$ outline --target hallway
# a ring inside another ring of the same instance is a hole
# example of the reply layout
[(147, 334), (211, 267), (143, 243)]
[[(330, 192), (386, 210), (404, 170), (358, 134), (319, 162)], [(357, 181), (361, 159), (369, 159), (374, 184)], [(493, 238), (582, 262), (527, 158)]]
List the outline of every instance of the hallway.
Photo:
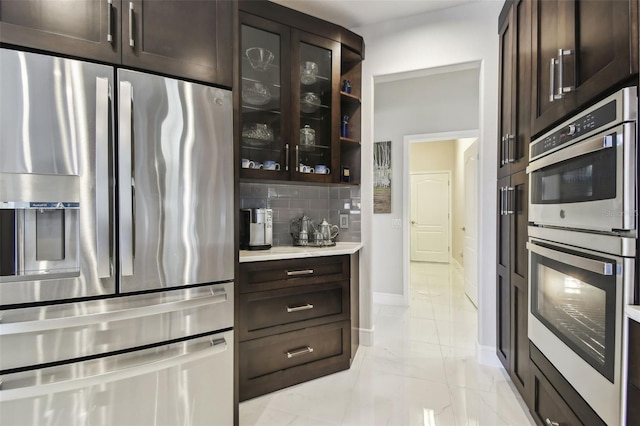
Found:
[(240, 425), (399, 425), (502, 425), (517, 426), (534, 424), (524, 402), (516, 392), (503, 369), (479, 365), (476, 361), (476, 344), (477, 316), (475, 308), (464, 294), (464, 286), (462, 272), (446, 264), (412, 263), (411, 268), (411, 298), (409, 307), (374, 305), (375, 342), (373, 347), (360, 347), (351, 369), (248, 401), (240, 404)]

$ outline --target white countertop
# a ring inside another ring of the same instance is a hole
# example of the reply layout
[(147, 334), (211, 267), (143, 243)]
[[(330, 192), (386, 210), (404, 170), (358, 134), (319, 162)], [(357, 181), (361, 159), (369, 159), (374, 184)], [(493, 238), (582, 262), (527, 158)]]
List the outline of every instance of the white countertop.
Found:
[(239, 263), (251, 262), (302, 258), (328, 256), (350, 254), (354, 254), (362, 248), (362, 243), (341, 242), (337, 242), (335, 247), (311, 247), (283, 246), (273, 247), (268, 250), (257, 250), (253, 251), (245, 250), (240, 250), (239, 255)]
[(626, 305), (625, 310), (625, 314), (631, 319), (632, 319), (637, 322), (640, 323), (640, 306), (638, 305)]

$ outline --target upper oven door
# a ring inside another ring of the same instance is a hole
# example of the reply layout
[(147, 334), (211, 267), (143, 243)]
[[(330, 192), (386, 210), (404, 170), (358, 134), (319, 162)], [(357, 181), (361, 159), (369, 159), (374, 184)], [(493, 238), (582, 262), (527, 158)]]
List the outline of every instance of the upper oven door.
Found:
[(636, 229), (635, 203), (635, 190), (636, 167), (635, 162), (635, 125), (631, 123), (624, 123), (559, 150), (532, 162), (527, 169), (530, 181), (529, 220), (537, 224), (612, 232)]

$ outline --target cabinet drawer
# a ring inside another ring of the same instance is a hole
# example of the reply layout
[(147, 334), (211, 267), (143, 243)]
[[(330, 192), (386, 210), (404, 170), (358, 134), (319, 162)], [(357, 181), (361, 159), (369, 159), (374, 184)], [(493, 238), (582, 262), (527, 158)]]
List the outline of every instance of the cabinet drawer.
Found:
[(240, 340), (263, 337), (269, 334), (279, 333), (349, 318), (349, 300), (348, 296), (349, 286), (349, 281), (342, 281), (323, 284), (245, 294), (241, 295), (240, 309), (242, 313), (240, 317)]
[(534, 401), (533, 410), (533, 416), (538, 424), (547, 426), (556, 424), (564, 426), (575, 425), (577, 426), (582, 424), (552, 385), (537, 368), (534, 367), (533, 382)]
[(240, 343), (239, 348), (240, 394), (240, 401), (331, 373), (349, 368), (350, 348), (350, 324), (348, 320), (252, 340)]
[(348, 280), (350, 275), (348, 255), (309, 258), (241, 263), (239, 270), (240, 289), (242, 293), (257, 291), (270, 290), (295, 286), (317, 284), (334, 281)]

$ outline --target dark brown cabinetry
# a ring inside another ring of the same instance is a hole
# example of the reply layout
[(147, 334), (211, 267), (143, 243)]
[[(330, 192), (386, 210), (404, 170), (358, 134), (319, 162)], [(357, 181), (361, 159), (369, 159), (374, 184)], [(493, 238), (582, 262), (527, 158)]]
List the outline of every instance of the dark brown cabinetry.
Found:
[(499, 118), (498, 168), (498, 176), (503, 177), (524, 170), (528, 162), (528, 147), (531, 136), (530, 127), (531, 118), (530, 113), (531, 71), (531, 2), (526, 0), (516, 0), (509, 9), (505, 10), (501, 15), (501, 24), (499, 29), (500, 43), (500, 73)]
[(352, 306), (358, 303), (357, 293), (358, 289), (357, 272), (352, 276), (352, 269), (357, 270), (357, 254), (313, 258), (241, 263), (239, 270), (239, 321), (237, 329), (239, 340), (239, 397), (241, 401), (321, 376), (349, 368), (350, 362), (357, 349), (357, 318), (351, 318), (359, 312)]
[[(242, 87), (238, 102), (238, 118), (240, 179), (290, 180), (321, 183), (360, 182), (360, 81), (363, 43), (361, 38), (337, 26), (282, 7), (272, 2), (240, 2), (240, 21), (237, 84)], [(350, 94), (341, 91), (344, 80), (350, 80)], [(341, 124), (346, 116), (348, 125), (345, 135), (341, 131)]]
[(4, 43), (143, 69), (179, 77), (202, 81), (228, 87), (232, 85), (232, 14), (233, 2), (209, 0), (205, 1), (188, 1), (172, 0), (160, 1), (138, 0), (132, 1), (110, 0), (34, 0), (8, 1), (0, 1), (0, 40)]
[(102, 0), (98, 1), (74, 0), (65, 1), (45, 0), (22, 0), (18, 1), (4, 0), (0, 2), (0, 41), (4, 43), (114, 63), (120, 62), (120, 28), (121, 6), (120, 0)]
[(628, 369), (627, 392), (627, 411), (626, 416), (628, 425), (635, 425), (640, 424), (640, 324), (634, 320), (628, 319)]
[(498, 198), (499, 204), (497, 252), (497, 354), (518, 389), (522, 394), (526, 393), (529, 377), (529, 359), (527, 329), (528, 299), (528, 258), (526, 249), (528, 218), (527, 204), (528, 200), (528, 180), (525, 172), (522, 171), (498, 180)]
[(638, 42), (637, 15), (638, 3), (634, 0), (611, 1), (607, 0), (533, 0), (532, 28), (533, 32), (532, 91), (532, 134), (538, 134), (568, 115), (607, 94), (638, 72)]
[(530, 354), (532, 362), (530, 369), (530, 391), (527, 397), (531, 413), (537, 424), (541, 426), (557, 425), (568, 426), (578, 426), (582, 425), (605, 426), (603, 421), (535, 346), (530, 343)]

